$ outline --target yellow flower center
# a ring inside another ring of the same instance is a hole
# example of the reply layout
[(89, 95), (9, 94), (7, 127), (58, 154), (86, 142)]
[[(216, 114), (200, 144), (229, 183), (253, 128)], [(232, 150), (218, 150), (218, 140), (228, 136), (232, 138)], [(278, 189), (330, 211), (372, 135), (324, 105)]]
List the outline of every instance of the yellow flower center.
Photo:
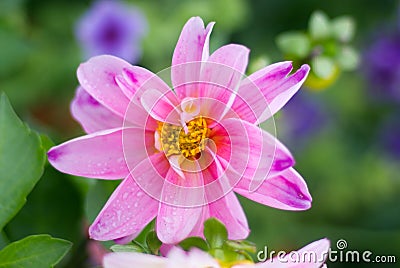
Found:
[(205, 142), (209, 135), (210, 130), (207, 126), (207, 123), (205, 119), (201, 117), (199, 117), (190, 121), (186, 124), (186, 128), (182, 128), (181, 126), (174, 125), (167, 123), (158, 122), (158, 126), (157, 131), (159, 132), (161, 148), (165, 152), (167, 156), (173, 155), (177, 155), (181, 154), (187, 158), (196, 157), (200, 152), (204, 150), (205, 146)]

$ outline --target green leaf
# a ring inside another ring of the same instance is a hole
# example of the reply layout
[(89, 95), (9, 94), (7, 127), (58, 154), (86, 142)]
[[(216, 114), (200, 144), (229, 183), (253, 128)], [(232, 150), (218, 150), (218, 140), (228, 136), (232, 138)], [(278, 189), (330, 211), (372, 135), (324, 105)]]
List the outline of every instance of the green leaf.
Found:
[(24, 267), (35, 268), (52, 267), (60, 261), (70, 249), (73, 243), (65, 240), (54, 238), (48, 235), (33, 235), (10, 244), (0, 251), (0, 268), (19, 268)]
[(82, 235), (82, 222), (83, 198), (77, 188), (71, 181), (69, 176), (59, 172), (49, 165), (45, 170), (41, 178), (29, 195), (28, 201), (13, 219), (4, 228), (9, 239), (13, 242), (31, 234), (48, 233), (56, 237), (61, 237), (70, 241), (78, 245), (84, 238)]
[(227, 265), (222, 267), (230, 267), (230, 265), (229, 264), (233, 263), (237, 261), (251, 259), (246, 253), (242, 254), (242, 252), (237, 252), (232, 250), (226, 249), (227, 248), (223, 249), (215, 248), (217, 249), (210, 249), (209, 254), (223, 263)]
[(130, 244), (122, 245), (116, 244), (110, 247), (110, 249), (114, 252), (134, 252), (143, 253), (146, 251), (140, 245), (136, 244)]
[(348, 16), (342, 16), (336, 18), (332, 20), (332, 33), (335, 38), (343, 42), (347, 42), (351, 40), (353, 38), (355, 31), (355, 23), (352, 17)]
[(0, 97), (0, 189), (2, 189), (0, 196), (0, 230), (4, 227), (7, 222), (12, 219), (22, 207), (26, 201), (26, 197), (31, 191), (42, 175), (45, 161), (45, 152), (42, 147), (40, 137), (30, 129), (17, 117), (4, 93)]
[(316, 75), (316, 76), (320, 78), (325, 79), (329, 78), (335, 71), (335, 65), (333, 61), (333, 60), (328, 57), (324, 56), (317, 56), (312, 60), (311, 64), (311, 68)]
[(338, 64), (343, 70), (350, 71), (355, 69), (358, 67), (360, 59), (358, 53), (351, 47), (343, 47), (339, 52), (336, 58), (336, 60)]
[(318, 41), (319, 40), (323, 40), (329, 38), (331, 35), (331, 30), (330, 21), (326, 14), (324, 12), (320, 11), (314, 11), (310, 17), (309, 24), (309, 31), (311, 38)]
[(311, 47), (310, 41), (306, 34), (301, 32), (288, 32), (280, 34), (277, 38), (276, 41), (278, 47), (282, 52), (284, 54), (289, 57), (303, 58), (305, 57), (310, 53)]
[(42, 142), (42, 146), (47, 152), (51, 147), (55, 146), (55, 144), (48, 135), (44, 134), (40, 134), (41, 144)]
[(226, 246), (234, 250), (242, 250), (247, 252), (256, 253), (256, 246), (254, 243), (247, 241), (229, 240), (225, 243)]
[(209, 218), (204, 224), (204, 235), (211, 248), (221, 248), (225, 242), (226, 241), (228, 240), (228, 234), (227, 230), (223, 224), (218, 220), (214, 218)]
[(208, 251), (209, 249), (209, 247), (207, 243), (203, 238), (199, 237), (190, 237), (186, 239), (182, 241), (181, 241), (179, 245), (185, 250), (188, 250), (194, 247), (197, 248), (198, 248), (204, 251)]
[(150, 251), (154, 254), (158, 254), (158, 252), (162, 244), (163, 243), (159, 240), (155, 231), (151, 231), (147, 234), (146, 239), (146, 244)]

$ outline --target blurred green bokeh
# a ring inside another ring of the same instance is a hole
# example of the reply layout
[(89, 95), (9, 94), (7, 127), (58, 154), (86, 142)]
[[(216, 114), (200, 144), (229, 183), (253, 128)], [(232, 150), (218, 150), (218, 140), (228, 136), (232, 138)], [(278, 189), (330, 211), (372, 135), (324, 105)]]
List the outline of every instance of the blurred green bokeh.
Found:
[[(299, 248), (312, 241), (324, 237), (330, 238), (334, 250), (337, 239), (345, 239), (352, 250), (370, 250), (375, 255), (396, 255), (397, 265), (400, 261), (400, 173), (398, 161), (386, 156), (377, 146), (376, 140), (380, 122), (391, 108), (381, 107), (372, 107), (366, 93), (366, 84), (359, 72), (344, 73), (336, 83), (324, 91), (315, 93), (325, 108), (330, 110), (332, 117), (328, 126), (311, 137), (306, 146), (298, 149), (290, 148), (297, 161), (296, 168), (306, 179), (313, 198), (313, 207), (307, 212), (286, 212), (262, 206), (246, 199), (241, 198), (252, 232), (249, 239), (257, 244), (259, 249), (267, 248), (279, 251)], [(75, 73), (77, 67), (82, 60), (81, 52), (74, 35), (74, 28), (77, 20), (89, 7), (92, 1), (2, 0), (0, 4), (0, 91), (5, 91), (18, 114), (36, 130), (46, 134), (57, 144), (83, 133), (78, 124), (72, 120), (69, 110), (69, 105), (78, 84)], [(382, 24), (395, 20), (398, 2), (393, 0), (369, 1), (319, 1), (315, 0), (293, 1), (286, 0), (272, 1), (253, 0), (181, 1), (175, 0), (141, 1), (129, 0), (144, 12), (149, 24), (148, 34), (142, 44), (144, 53), (139, 64), (156, 73), (168, 67), (177, 38), (184, 23), (192, 16), (201, 16), (205, 22), (217, 21), (211, 39), (211, 50), (227, 43), (239, 43), (251, 48), (250, 65), (266, 58), (273, 62), (283, 60), (275, 45), (275, 38), (281, 32), (306, 28), (310, 14), (316, 9), (322, 10), (332, 18), (341, 15), (351, 15), (356, 22), (355, 47), (360, 51), (366, 46), (369, 34)], [(67, 267), (86, 267), (91, 265), (86, 261), (84, 223), (90, 223), (116, 185), (112, 182), (95, 182), (80, 178), (72, 178), (47, 167), (44, 176), (28, 198), (27, 204), (5, 230), (9, 240), (16, 240), (30, 234), (48, 233), (74, 242), (74, 247), (68, 259), (62, 263)], [(285, 117), (278, 114), (276, 121), (279, 136), (287, 144), (296, 144), (296, 140), (285, 140), (286, 136), (280, 136)], [(363, 263), (328, 263), (329, 267), (378, 267)], [(392, 267), (387, 264), (379, 267)]]

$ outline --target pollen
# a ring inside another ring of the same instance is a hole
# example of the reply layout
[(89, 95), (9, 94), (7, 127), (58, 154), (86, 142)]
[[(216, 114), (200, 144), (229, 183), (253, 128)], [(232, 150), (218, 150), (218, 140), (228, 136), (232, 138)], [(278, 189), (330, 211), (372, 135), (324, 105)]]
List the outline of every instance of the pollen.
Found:
[(157, 131), (159, 132), (161, 148), (165, 152), (167, 156), (174, 155), (182, 155), (187, 158), (196, 158), (200, 152), (204, 150), (206, 141), (209, 135), (210, 129), (208, 128), (206, 120), (202, 117), (197, 118), (192, 120), (187, 123), (185, 128), (167, 123), (158, 122), (158, 126)]

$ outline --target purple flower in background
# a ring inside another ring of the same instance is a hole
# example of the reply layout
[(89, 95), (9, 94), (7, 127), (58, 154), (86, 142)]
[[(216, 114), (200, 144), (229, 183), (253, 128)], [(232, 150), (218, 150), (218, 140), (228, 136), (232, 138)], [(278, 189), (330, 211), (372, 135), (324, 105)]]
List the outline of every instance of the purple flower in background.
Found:
[(387, 154), (397, 159), (400, 159), (400, 119), (398, 116), (399, 113), (394, 113), (394, 115), (389, 118), (384, 122), (380, 128), (379, 143), (380, 147), (385, 151), (387, 152)]
[(142, 13), (133, 7), (118, 1), (106, 0), (96, 2), (82, 17), (78, 22), (76, 30), (76, 35), (83, 49), (86, 58), (102, 54), (111, 54), (122, 58), (132, 63), (137, 62), (141, 54), (140, 42), (147, 30), (147, 23)]
[(328, 119), (327, 113), (322, 106), (323, 104), (315, 94), (311, 94), (305, 91), (300, 91), (291, 99), (283, 109), (283, 121), (278, 123), (283, 126), (283, 134), (285, 142), (290, 144), (292, 140), (291, 146), (303, 147), (311, 138), (325, 126), (327, 125)]
[(391, 101), (400, 102), (400, 29), (394, 29), (396, 30), (387, 31), (379, 34), (372, 40), (374, 40), (366, 50), (364, 56), (364, 71), (369, 87), (373, 99), (383, 101)]

